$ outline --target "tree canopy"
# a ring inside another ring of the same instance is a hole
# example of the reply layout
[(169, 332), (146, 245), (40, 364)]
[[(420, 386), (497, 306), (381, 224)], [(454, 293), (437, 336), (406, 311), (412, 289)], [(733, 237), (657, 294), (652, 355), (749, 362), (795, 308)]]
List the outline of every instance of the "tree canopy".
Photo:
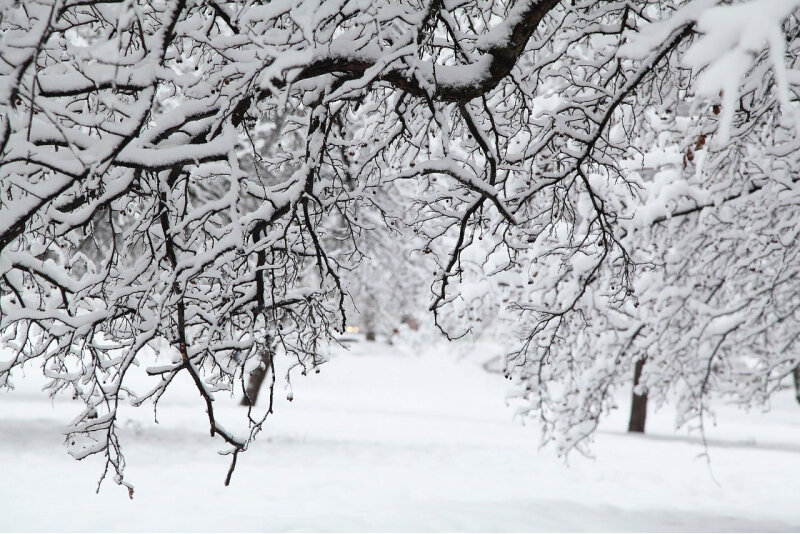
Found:
[[(799, 0), (271, 0), (96, 0), (0, 0), (0, 333), (10, 359), (0, 360), (0, 386), (11, 386), (12, 370), (34, 360), (49, 379), (49, 393), (68, 392), (86, 405), (68, 429), (69, 450), (77, 459), (99, 453), (122, 485), (124, 464), (116, 431), (119, 405), (156, 402), (177, 375), (189, 374), (204, 402), (211, 434), (227, 442), (233, 461), (249, 445), (270, 411), (248, 411), (250, 435), (230, 433), (214, 415), (214, 397), (239, 387), (272, 342), (306, 370), (322, 364), (325, 343), (345, 326), (349, 300), (375, 299), (381, 314), (411, 309), (424, 285), (430, 319), (448, 339), (486, 328), (520, 342), (508, 345), (507, 374), (519, 392), (521, 412), (538, 420), (563, 451), (583, 447), (636, 362), (646, 358), (640, 383), (658, 402), (677, 398), (682, 422), (702, 423), (712, 394), (743, 403), (764, 402), (797, 364), (800, 214), (797, 205)], [(162, 364), (143, 369), (156, 380), (148, 391), (134, 391), (127, 377), (142, 370), (145, 350), (161, 354)]]

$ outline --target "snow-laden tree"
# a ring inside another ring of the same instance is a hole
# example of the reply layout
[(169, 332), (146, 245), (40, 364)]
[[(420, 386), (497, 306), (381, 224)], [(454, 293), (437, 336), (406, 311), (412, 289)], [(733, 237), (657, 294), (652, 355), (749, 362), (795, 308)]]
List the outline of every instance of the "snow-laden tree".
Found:
[[(101, 453), (120, 484), (125, 466), (116, 433), (119, 407), (157, 401), (178, 374), (190, 375), (207, 410), (210, 432), (228, 443), (233, 466), (271, 411), (248, 411), (251, 434), (238, 437), (214, 417), (215, 395), (231, 391), (266, 360), (263, 354), (280, 349), (307, 370), (321, 363), (327, 338), (344, 326), (350, 276), (382, 259), (387, 304), (398, 287), (388, 269), (432, 282), (431, 317), (449, 338), (505, 317), (523, 341), (510, 355), (508, 368), (528, 402), (522, 410), (543, 420), (546, 436), (560, 436), (568, 450), (590, 434), (617, 386), (629, 381), (634, 362), (646, 357), (640, 382), (657, 401), (674, 390), (684, 419), (703, 418), (710, 393), (719, 392), (746, 402), (763, 401), (797, 362), (795, 156), (797, 0), (752, 0), (719, 5), (713, 0), (391, 0), (155, 1), (3, 0), (0, 4), (0, 329), (7, 356), (0, 364), (0, 385), (8, 385), (12, 370), (32, 360), (42, 366), (52, 394), (66, 390), (87, 405), (68, 429), (68, 447), (77, 458)], [(130, 379), (154, 351), (163, 361), (144, 370), (157, 379), (148, 391), (134, 391)], [(404, 251), (417, 247), (420, 266)]]
[[(663, 22), (650, 24), (616, 52), (616, 57), (642, 58), (681, 28), (691, 28), (672, 54), (639, 83), (608, 124), (603, 155), (615, 154), (610, 145), (620, 145), (616, 160), (587, 172), (584, 191), (575, 190), (576, 223), (546, 237), (548, 244), (535, 250), (529, 272), (535, 284), (515, 296), (527, 342), (510, 360), (528, 402), (522, 409), (544, 421), (546, 436), (558, 438), (564, 451), (582, 444), (605, 411), (614, 406), (613, 389), (633, 376), (636, 363), (640, 374), (637, 390), (659, 403), (678, 402), (678, 424), (692, 423), (703, 429), (712, 395), (743, 405), (763, 404), (798, 364), (797, 264), (797, 86), (790, 81), (798, 63), (798, 2), (753, 2), (713, 7), (715, 2), (689, 2)], [(600, 242), (594, 251), (580, 244), (590, 237), (593, 214), (600, 226), (611, 220), (608, 232), (598, 232), (613, 244)], [(563, 286), (553, 285), (554, 274)]]

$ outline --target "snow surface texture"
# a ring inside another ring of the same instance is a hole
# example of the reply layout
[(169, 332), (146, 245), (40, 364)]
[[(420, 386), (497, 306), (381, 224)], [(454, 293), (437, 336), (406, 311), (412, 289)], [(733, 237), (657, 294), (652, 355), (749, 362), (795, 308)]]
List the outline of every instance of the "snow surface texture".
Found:
[[(98, 496), (94, 492), (101, 465), (96, 457), (77, 463), (65, 453), (59, 432), (80, 407), (66, 397), (51, 404), (38, 389), (40, 379), (32, 368), (14, 392), (0, 394), (0, 530), (249, 531), (409, 531), (583, 531), (634, 530), (683, 531), (800, 530), (800, 408), (788, 390), (776, 395), (770, 413), (748, 413), (721, 407), (717, 426), (708, 429), (710, 468), (698, 436), (672, 431), (673, 416), (668, 407), (650, 415), (647, 437), (624, 435), (626, 402), (604, 422), (594, 447), (595, 460), (572, 454), (566, 464), (549, 449), (537, 449), (538, 429), (517, 423), (503, 400), (509, 384), (498, 374), (487, 373), (480, 365), (494, 353), (491, 344), (478, 345), (470, 354), (455, 354), (453, 348), (419, 351), (363, 342), (337, 354), (319, 373), (293, 379), (294, 402), (279, 397), (275, 411), (255, 445), (241, 456), (230, 488), (221, 485), (229, 462), (215, 454), (221, 443), (208, 438), (201, 401), (189, 383), (176, 384), (161, 401), (157, 426), (146, 409), (128, 411), (129, 422), (121, 437), (129, 466), (128, 477), (137, 487), (132, 501), (125, 490), (107, 481)], [(221, 412), (227, 420), (243, 418), (245, 413), (231, 401)]]

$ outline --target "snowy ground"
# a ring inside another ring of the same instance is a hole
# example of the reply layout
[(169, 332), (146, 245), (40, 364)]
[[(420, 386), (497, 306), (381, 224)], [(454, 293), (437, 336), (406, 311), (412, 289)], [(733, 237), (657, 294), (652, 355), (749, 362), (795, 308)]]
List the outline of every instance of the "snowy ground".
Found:
[[(68, 399), (51, 404), (37, 389), (35, 377), (20, 382), (16, 392), (0, 394), (0, 530), (118, 530), (331, 531), (399, 530), (600, 531), (612, 530), (679, 531), (800, 530), (800, 408), (788, 391), (776, 398), (770, 413), (743, 413), (731, 408), (720, 409), (718, 425), (709, 432), (711, 463), (697, 456), (704, 451), (697, 438), (672, 431), (672, 415), (665, 409), (648, 420), (649, 437), (624, 435), (625, 408), (607, 421), (593, 448), (596, 459), (571, 456), (567, 465), (549, 449), (539, 450), (537, 429), (516, 423), (503, 398), (509, 383), (481, 369), (476, 359), (433, 351), (424, 355), (372, 343), (360, 343), (326, 363), (320, 374), (294, 379), (294, 402), (279, 399), (276, 411), (257, 443), (241, 457), (230, 488), (222, 485), (228, 462), (214, 453), (221, 444), (208, 438), (200, 399), (185, 385), (162, 402), (157, 426), (142, 408), (134, 412), (122, 436), (129, 467), (127, 474), (137, 491), (132, 502), (124, 490), (106, 482), (98, 496), (94, 491), (101, 465), (92, 459), (76, 463), (64, 451), (59, 433), (78, 408)], [(227, 420), (242, 415), (231, 405), (220, 412)]]

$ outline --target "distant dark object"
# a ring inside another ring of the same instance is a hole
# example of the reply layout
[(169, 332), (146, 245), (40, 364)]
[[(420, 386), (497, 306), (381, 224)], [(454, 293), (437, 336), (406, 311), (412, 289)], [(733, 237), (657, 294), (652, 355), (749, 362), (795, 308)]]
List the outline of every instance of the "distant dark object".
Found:
[(401, 323), (405, 324), (410, 330), (415, 331), (419, 331), (419, 324), (417, 320), (413, 317), (409, 315), (404, 315), (401, 320)]

